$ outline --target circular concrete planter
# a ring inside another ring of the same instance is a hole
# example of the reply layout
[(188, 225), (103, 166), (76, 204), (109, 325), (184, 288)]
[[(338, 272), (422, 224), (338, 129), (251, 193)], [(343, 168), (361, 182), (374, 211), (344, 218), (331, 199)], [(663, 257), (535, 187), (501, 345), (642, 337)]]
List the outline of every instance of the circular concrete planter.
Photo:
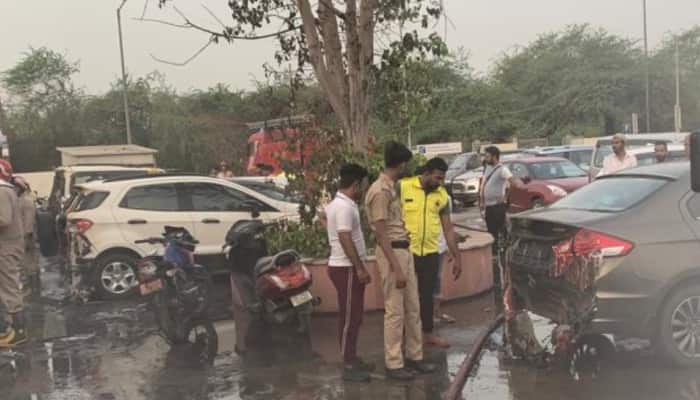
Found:
[[(463, 272), (461, 276), (457, 281), (453, 280), (451, 269), (447, 264), (442, 267), (442, 300), (450, 300), (469, 297), (479, 294), (491, 289), (493, 282), (493, 277), (491, 247), (493, 240), (489, 234), (477, 232), (469, 232), (470, 236), (460, 247)], [(322, 299), (321, 305), (314, 310), (323, 313), (333, 313), (338, 311), (337, 293), (327, 274), (327, 260), (306, 260), (305, 263), (313, 275), (312, 293)], [(380, 277), (374, 257), (370, 257), (367, 262), (368, 269), (372, 277), (372, 282), (365, 288), (365, 311), (382, 310), (384, 303)]]

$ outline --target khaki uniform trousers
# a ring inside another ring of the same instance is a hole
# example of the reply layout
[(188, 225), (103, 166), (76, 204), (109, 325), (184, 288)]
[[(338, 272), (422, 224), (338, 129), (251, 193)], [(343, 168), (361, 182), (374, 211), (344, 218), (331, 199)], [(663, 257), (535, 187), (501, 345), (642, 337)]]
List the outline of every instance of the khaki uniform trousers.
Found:
[(32, 237), (27, 237), (25, 240), (25, 252), (24, 257), (22, 263), (24, 274), (30, 276), (35, 275), (40, 272), (39, 265), (39, 255), (37, 250), (36, 245)]
[(423, 342), (420, 315), (420, 308), (419, 297), (414, 265), (413, 256), (408, 249), (394, 249), (394, 253), (398, 259), (401, 269), (407, 280), (405, 289), (396, 289), (395, 275), (391, 272), (388, 261), (381, 249), (377, 247), (376, 254), (377, 265), (381, 276), (385, 307), (384, 322), (384, 332), (385, 364), (388, 369), (404, 368), (403, 348), (407, 358), (413, 361), (421, 361), (423, 357)]
[(23, 307), (23, 297), (21, 289), (20, 278), (21, 265), (24, 255), (24, 245), (23, 241), (19, 241), (15, 244), (0, 244), (0, 302), (5, 307), (6, 311), (12, 314), (22, 311)]

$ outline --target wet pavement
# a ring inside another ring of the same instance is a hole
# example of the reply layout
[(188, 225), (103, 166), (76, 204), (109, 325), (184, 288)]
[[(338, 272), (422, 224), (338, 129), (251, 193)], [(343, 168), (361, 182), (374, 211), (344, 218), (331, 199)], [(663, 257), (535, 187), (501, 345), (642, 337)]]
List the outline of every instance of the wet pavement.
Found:
[[(628, 339), (616, 342), (614, 347), (598, 352), (597, 356), (586, 357), (568, 365), (557, 364), (538, 368), (527, 362), (505, 358), (501, 345), (503, 332), (500, 328), (491, 337), (491, 345), (484, 349), (479, 364), (466, 384), (462, 393), (465, 399), (506, 400), (560, 400), (564, 399), (629, 400), (700, 400), (700, 370), (676, 368), (654, 353), (647, 341)], [(545, 335), (551, 331), (551, 326), (535, 317), (535, 326), (538, 338), (544, 343)]]
[[(447, 351), (429, 350), (426, 358), (441, 365), (439, 372), (407, 384), (386, 381), (380, 367), (369, 384), (344, 383), (341, 378), (341, 368), (336, 339), (336, 321), (333, 315), (313, 316), (313, 345), (316, 356), (302, 359), (290, 357), (283, 352), (264, 356), (248, 354), (244, 358), (234, 352), (235, 328), (226, 304), (227, 288), (223, 281), (216, 285), (217, 299), (213, 313), (219, 318), (226, 318), (215, 322), (219, 338), (219, 350), (212, 368), (201, 367), (185, 350), (172, 348), (158, 335), (153, 316), (145, 300), (140, 299), (124, 302), (94, 302), (84, 305), (64, 303), (66, 285), (56, 263), (43, 261), (43, 288), (41, 298), (30, 301), (28, 307), (29, 330), (32, 341), (13, 352), (0, 352), (0, 399), (104, 400), (121, 399), (137, 400), (144, 399), (372, 399), (439, 399), (481, 330), (485, 327), (493, 316), (493, 300), (491, 294), (447, 305), (445, 311), (458, 318), (458, 323), (440, 327), (439, 332), (453, 344)], [(382, 314), (377, 312), (366, 315), (359, 346), (361, 355), (379, 366), (383, 365)]]

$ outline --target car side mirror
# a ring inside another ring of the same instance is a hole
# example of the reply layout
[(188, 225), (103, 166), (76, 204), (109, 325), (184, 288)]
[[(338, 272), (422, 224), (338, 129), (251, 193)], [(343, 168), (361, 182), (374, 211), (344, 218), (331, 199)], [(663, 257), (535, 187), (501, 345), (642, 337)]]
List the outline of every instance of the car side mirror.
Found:
[(528, 176), (524, 176), (526, 177), (522, 177), (521, 180), (524, 184), (527, 184), (531, 182), (532, 180), (532, 178)]
[(694, 192), (700, 192), (700, 131), (696, 131), (691, 134), (690, 141), (690, 158), (691, 180), (691, 187)]

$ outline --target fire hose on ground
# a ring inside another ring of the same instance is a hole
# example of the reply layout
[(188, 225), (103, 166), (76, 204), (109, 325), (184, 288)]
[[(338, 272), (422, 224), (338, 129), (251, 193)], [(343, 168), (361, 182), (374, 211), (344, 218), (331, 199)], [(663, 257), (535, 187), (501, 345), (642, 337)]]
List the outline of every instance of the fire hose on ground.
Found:
[[(481, 355), (484, 347), (495, 330), (503, 324), (505, 319), (503, 314), (499, 314), (479, 335), (471, 351), (467, 355), (461, 365), (454, 379), (451, 383), (444, 395), (444, 400), (456, 400), (461, 398), (461, 394), (468, 379), (476, 366)], [(476, 227), (459, 224), (453, 224), (457, 227), (466, 230), (488, 233), (487, 231)]]
[(492, 321), (487, 328), (483, 330), (477, 338), (475, 344), (470, 353), (468, 353), (461, 365), (454, 379), (451, 383), (443, 398), (446, 400), (456, 400), (460, 398), (463, 389), (469, 377), (477, 364), (482, 352), (483, 348), (486, 344), (493, 333), (504, 321), (504, 317), (501, 313)]

